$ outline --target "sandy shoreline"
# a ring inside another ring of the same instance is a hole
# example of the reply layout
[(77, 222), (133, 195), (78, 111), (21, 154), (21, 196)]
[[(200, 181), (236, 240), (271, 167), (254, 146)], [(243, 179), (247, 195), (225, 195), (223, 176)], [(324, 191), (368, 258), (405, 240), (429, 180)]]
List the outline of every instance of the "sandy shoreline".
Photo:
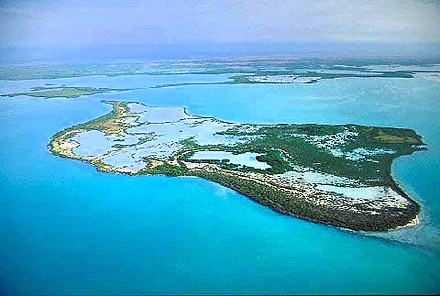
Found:
[(403, 229), (415, 227), (420, 224), (420, 222), (419, 215), (417, 214), (414, 219), (410, 220), (407, 224), (400, 226), (397, 227), (389, 230), (390, 231), (395, 231)]

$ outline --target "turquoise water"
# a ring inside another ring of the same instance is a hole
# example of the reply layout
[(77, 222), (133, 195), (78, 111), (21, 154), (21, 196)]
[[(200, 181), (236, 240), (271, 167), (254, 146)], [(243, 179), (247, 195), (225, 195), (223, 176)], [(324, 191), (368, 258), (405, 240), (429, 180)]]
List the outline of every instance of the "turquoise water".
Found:
[[(214, 85), (138, 90), (70, 99), (0, 98), (0, 285), (2, 294), (22, 293), (198, 293), (440, 293), (440, 210), (438, 181), (440, 177), (440, 83), (421, 79), (368, 79), (335, 79), (307, 85)], [(142, 102), (150, 105), (186, 106), (191, 114), (211, 116), (230, 121), (262, 123), (292, 122), (353, 123), (415, 128), (422, 135), (430, 150), (397, 160), (393, 167), (394, 178), (424, 206), (421, 227), (379, 238), (345, 232), (333, 228), (280, 215), (214, 183), (195, 178), (174, 178), (155, 176), (132, 177), (98, 172), (88, 164), (52, 156), (47, 150), (47, 143), (54, 133), (66, 127), (92, 119), (109, 111), (111, 107), (99, 102), (103, 99), (116, 99)], [(152, 85), (157, 76), (124, 76), (133, 85)], [(120, 77), (104, 77), (101, 86), (125, 87), (116, 83)], [(4, 82), (0, 83), (2, 91), (10, 87), (32, 82)], [(78, 81), (65, 79), (66, 84), (75, 86)], [(177, 80), (176, 76), (166, 76), (159, 80)], [(81, 85), (86, 86), (87, 78), (82, 77)], [(198, 81), (204, 78), (194, 75), (192, 79)]]

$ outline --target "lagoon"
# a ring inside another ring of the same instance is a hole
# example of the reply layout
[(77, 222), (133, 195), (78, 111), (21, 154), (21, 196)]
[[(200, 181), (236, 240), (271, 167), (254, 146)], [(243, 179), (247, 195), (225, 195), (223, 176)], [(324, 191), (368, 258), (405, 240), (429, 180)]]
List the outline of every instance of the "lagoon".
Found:
[(262, 170), (270, 168), (271, 166), (264, 162), (259, 161), (255, 158), (262, 154), (248, 152), (236, 155), (230, 152), (220, 151), (198, 151), (191, 156), (190, 159), (199, 160), (229, 160), (231, 163), (239, 165), (251, 167)]

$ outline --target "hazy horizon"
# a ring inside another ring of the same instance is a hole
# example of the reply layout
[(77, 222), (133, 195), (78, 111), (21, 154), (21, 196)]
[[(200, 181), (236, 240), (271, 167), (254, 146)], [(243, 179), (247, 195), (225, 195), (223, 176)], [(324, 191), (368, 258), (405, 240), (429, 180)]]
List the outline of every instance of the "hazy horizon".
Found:
[(351, 56), (356, 57), (405, 57), (438, 58), (440, 49), (440, 1), (382, 0), (367, 1), (315, 1), (311, 4), (300, 1), (271, 0), (257, 1), (244, 0), (238, 1), (218, 0), (200, 1), (184, 0), (150, 1), (133, 0), (123, 1), (69, 1), (65, 0), (15, 1), (11, 0), (0, 3), (0, 62), (67, 61), (80, 59), (167, 59), (259, 55)]
[(77, 63), (123, 61), (144, 61), (205, 59), (260, 58), (258, 57), (280, 58), (343, 59), (370, 59), (403, 61), (408, 60), (416, 60), (436, 63), (440, 62), (440, 43), (412, 45), (392, 44), (383, 45), (371, 44), (315, 44), (168, 44), (162, 45), (158, 44), (150, 45), (63, 45), (17, 46), (0, 47), (0, 64), (46, 63), (60, 63), (73, 62)]

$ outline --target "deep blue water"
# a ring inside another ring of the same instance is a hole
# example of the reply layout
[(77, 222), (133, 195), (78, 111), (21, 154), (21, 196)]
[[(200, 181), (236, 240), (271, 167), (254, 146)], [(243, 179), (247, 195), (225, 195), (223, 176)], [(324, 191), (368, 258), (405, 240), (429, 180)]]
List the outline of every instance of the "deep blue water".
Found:
[[(0, 98), (0, 285), (2, 294), (18, 293), (196, 293), (440, 293), (440, 190), (437, 183), (440, 178), (440, 83), (421, 79), (369, 79), (338, 79), (303, 85), (212, 85), (138, 90), (70, 99)], [(419, 227), (379, 238), (345, 232), (337, 229), (280, 215), (214, 183), (195, 178), (173, 178), (157, 176), (143, 176), (137, 177), (100, 173), (88, 164), (52, 156), (46, 148), (52, 134), (66, 127), (95, 118), (109, 111), (111, 107), (99, 102), (103, 99), (139, 101), (152, 105), (186, 106), (191, 113), (211, 116), (230, 121), (262, 123), (288, 122), (293, 123), (352, 123), (413, 128), (423, 136), (429, 150), (398, 159), (393, 166), (393, 173), (398, 182), (423, 205), (422, 222)], [(60, 81), (70, 85), (98, 84), (109, 87), (148, 86), (165, 80), (178, 81), (183, 78), (141, 75), (133, 76), (65, 79)], [(22, 86), (41, 85), (42, 82), (9, 82), (1, 81), (1, 91)], [(198, 81), (208, 78), (195, 75), (189, 78)]]

